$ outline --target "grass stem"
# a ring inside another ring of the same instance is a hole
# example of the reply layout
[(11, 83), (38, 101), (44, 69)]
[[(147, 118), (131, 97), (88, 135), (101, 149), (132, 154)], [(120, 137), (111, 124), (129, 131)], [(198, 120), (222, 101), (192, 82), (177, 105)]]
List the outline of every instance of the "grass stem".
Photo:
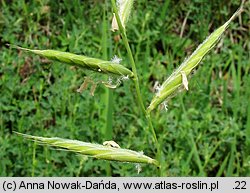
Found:
[[(106, 91), (105, 94), (106, 95), (105, 100), (106, 107), (105, 112), (105, 119), (106, 119), (105, 123), (105, 127), (104, 136), (105, 140), (111, 140), (113, 137), (113, 96), (113, 92), (111, 89), (107, 88), (104, 90)], [(103, 14), (102, 33), (102, 50), (103, 58), (104, 60), (108, 60), (108, 45), (107, 47), (108, 41), (108, 37), (109, 29), (108, 31), (107, 13), (107, 1), (105, 0), (105, 6)], [(110, 163), (107, 163), (105, 169), (106, 167), (106, 172), (107, 176), (111, 176), (112, 175)]]
[(138, 102), (142, 111), (146, 118), (148, 123), (149, 128), (153, 135), (153, 138), (154, 142), (157, 142), (157, 138), (155, 132), (151, 119), (149, 112), (148, 114), (147, 112), (143, 102), (141, 93), (140, 88), (138, 76), (136, 66), (131, 49), (130, 48), (127, 37), (126, 32), (121, 22), (116, 5), (114, 0), (111, 0), (113, 9), (115, 14), (115, 15), (119, 28), (122, 38), (124, 44), (128, 54), (129, 59), (131, 64), (132, 70), (134, 74), (133, 80), (135, 85)]

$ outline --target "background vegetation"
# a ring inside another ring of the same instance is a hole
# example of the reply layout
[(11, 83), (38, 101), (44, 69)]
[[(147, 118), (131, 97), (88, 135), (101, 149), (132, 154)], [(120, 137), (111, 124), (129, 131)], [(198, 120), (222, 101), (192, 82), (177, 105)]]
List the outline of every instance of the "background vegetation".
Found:
[[(105, 3), (100, 0), (49, 0), (19, 1), (1, 0), (0, 5), (0, 169), (0, 176), (155, 176), (157, 172), (154, 166), (142, 165), (142, 172), (138, 175), (134, 164), (110, 162), (110, 171), (108, 162), (84, 157), (66, 151), (55, 151), (48, 147), (36, 144), (12, 133), (14, 131), (40, 136), (69, 138), (89, 142), (101, 143), (106, 140), (102, 131), (105, 126), (107, 101), (105, 87), (101, 85), (97, 87), (94, 97), (90, 95), (89, 89), (80, 94), (76, 92), (83, 81), (86, 72), (63, 64), (49, 61), (6, 47), (7, 43), (29, 48), (56, 49), (99, 58), (103, 58), (102, 45), (105, 32), (103, 16)], [(164, 164), (163, 168), (165, 176), (250, 176), (250, 78), (249, 74), (250, 66), (250, 6), (248, 1), (244, 12), (231, 24), (224, 37), (205, 59), (190, 82), (190, 90), (180, 94), (169, 102), (169, 111), (159, 109), (151, 114), (164, 154)], [(138, 0), (135, 4), (127, 29), (128, 36), (136, 61), (139, 72), (142, 92), (146, 104), (148, 105), (153, 95), (153, 87), (156, 81), (162, 83), (173, 70), (215, 29), (223, 24), (236, 11), (240, 4), (240, 0), (181, 0), (177, 1), (163, 0), (148, 1)], [(155, 146), (146, 133), (146, 123), (136, 102), (133, 84), (127, 81), (113, 91), (113, 132), (112, 137), (121, 147), (133, 149), (138, 151), (143, 150), (146, 155), (155, 157)], [(116, 54), (123, 59), (122, 64), (129, 67), (125, 49), (120, 38), (108, 30), (108, 54), (110, 58)], [(108, 1), (108, 18), (110, 22), (112, 18), (111, 5)]]

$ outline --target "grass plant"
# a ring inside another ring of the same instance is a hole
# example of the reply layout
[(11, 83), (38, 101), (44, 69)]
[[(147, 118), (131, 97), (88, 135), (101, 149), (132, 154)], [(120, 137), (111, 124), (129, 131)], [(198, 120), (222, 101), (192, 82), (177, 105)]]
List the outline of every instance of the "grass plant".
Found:
[[(185, 40), (182, 35), (189, 32), (184, 27), (194, 12), (200, 12), (194, 6), (189, 8), (181, 28), (181, 37), (169, 37), (161, 30), (170, 28), (173, 23), (166, 27), (163, 21), (168, 22), (166, 15), (169, 11), (170, 1), (164, 1), (159, 19), (152, 20), (155, 16), (154, 12), (148, 11), (140, 24), (142, 11), (134, 15), (132, 7), (138, 9), (143, 7), (143, 3), (131, 1), (105, 1), (102, 6), (102, 20), (98, 15), (101, 9), (91, 7), (93, 12), (90, 21), (100, 21), (99, 25), (93, 24), (93, 33), (83, 27), (92, 24), (77, 19), (75, 12), (80, 14), (90, 6), (76, 0), (72, 3), (66, 2), (61, 13), (67, 12), (61, 28), (61, 35), (53, 40), (53, 33), (50, 37), (52, 46), (47, 46), (46, 39), (39, 39), (40, 30), (30, 29), (35, 20), (27, 19), (27, 33), (24, 41), (12, 41), (12, 36), (1, 38), (0, 41), (12, 45), (22, 45), (22, 47), (14, 46), (19, 54), (16, 58), (26, 66), (18, 66), (16, 71), (4, 64), (13, 61), (13, 49), (6, 49), (2, 56), (4, 62), (0, 72), (2, 89), (5, 94), (1, 99), (0, 130), (5, 135), (5, 128), (9, 128), (9, 132), (16, 131), (17, 137), (15, 138), (21, 149), (26, 149), (19, 136), (36, 142), (28, 142), (28, 150), (26, 154), (32, 156), (32, 167), (24, 174), (21, 168), (30, 168), (28, 158), (19, 151), (15, 159), (21, 160), (10, 175), (39, 175), (39, 170), (46, 168), (41, 175), (50, 175), (55, 168), (67, 167), (67, 175), (137, 175), (133, 166), (125, 163), (146, 164), (150, 165), (142, 175), (173, 176), (177, 175), (228, 176), (249, 174), (248, 164), (249, 158), (248, 153), (239, 155), (239, 149), (249, 147), (249, 102), (246, 110), (240, 108), (242, 103), (241, 96), (250, 96), (242, 90), (242, 84), (247, 85), (249, 68), (240, 47), (236, 50), (231, 49), (232, 43), (227, 39), (221, 41), (223, 33), (232, 38), (232, 32), (226, 31), (230, 24), (235, 25), (232, 20), (239, 16), (238, 20), (242, 22), (242, 15), (246, 13), (247, 8), (242, 7), (229, 18), (229, 12), (219, 21), (213, 23), (213, 27), (223, 25), (212, 32), (192, 54), (187, 50), (189, 56), (179, 67), (178, 62), (184, 58), (184, 53), (179, 50), (194, 48), (190, 41), (191, 33), (199, 33), (189, 26), (190, 33)], [(52, 21), (48, 9), (53, 9), (47, 1), (41, 1), (39, 6), (34, 4), (33, 8), (42, 6), (43, 14), (39, 10), (35, 13), (37, 22), (44, 22), (49, 25)], [(191, 75), (211, 48), (228, 50), (218, 54), (208, 55), (207, 63), (200, 68), (196, 76)], [(15, 5), (25, 7), (24, 16), (13, 25), (20, 26), (18, 23), (29, 17), (29, 6), (23, 0)], [(9, 162), (1, 162), (1, 175), (7, 175), (10, 166)], [(115, 140), (122, 148), (115, 148), (100, 144), (109, 140)], [(42, 41), (41, 47), (51, 47), (59, 45), (61, 51), (42, 49), (28, 49), (40, 45)], [(84, 82), (78, 91), (87, 90), (88, 84), (92, 84), (89, 96), (86, 92), (74, 93), (81, 82), (86, 77)], [(66, 155), (63, 151), (57, 154), (51, 152), (48, 147), (70, 150)], [(6, 156), (3, 152), (11, 147), (1, 139), (2, 156)], [(10, 8), (4, 0), (1, 5), (6, 13), (11, 13)], [(206, 30), (200, 34), (199, 42), (210, 33)], [(172, 109), (165, 112), (157, 109), (158, 105)], [(74, 18), (81, 27), (69, 24)], [(178, 94), (183, 89), (189, 90), (188, 95)], [(17, 95), (24, 96), (23, 101), (15, 100)], [(244, 147), (237, 142), (244, 136)], [(26, 52), (37, 54), (39, 58), (29, 56)], [(58, 62), (68, 64), (76, 68), (59, 65)], [(56, 61), (55, 66), (43, 58)], [(67, 36), (68, 30), (73, 30), (69, 40)], [(17, 71), (21, 77), (10, 76)], [(72, 159), (72, 152), (80, 155)], [(177, 95), (175, 102), (168, 100)], [(211, 105), (218, 105), (220, 108), (212, 108)], [(104, 86), (95, 88), (101, 82)], [(103, 164), (104, 160), (114, 161)], [(0, 11), (0, 31), (2, 18)], [(150, 30), (150, 25), (154, 26), (155, 30)], [(239, 40), (240, 45), (244, 45), (243, 40)], [(42, 137), (40, 136), (62, 136), (60, 137)], [(153, 83), (163, 81), (162, 85)], [(188, 103), (187, 100), (194, 101), (194, 104)], [(26, 122), (29, 117), (31, 126)], [(154, 1), (148, 5), (154, 7)], [(170, 77), (164, 81), (167, 73)], [(63, 172), (54, 173), (62, 176)], [(148, 89), (156, 90), (155, 94)], [(213, 81), (217, 75), (219, 80)], [(47, 65), (37, 65), (44, 62)], [(9, 21), (4, 17), (3, 22)], [(240, 162), (246, 164), (241, 167)], [(43, 17), (47, 21), (41, 21)], [(33, 133), (28, 135), (22, 133)], [(125, 164), (118, 164), (117, 161)]]

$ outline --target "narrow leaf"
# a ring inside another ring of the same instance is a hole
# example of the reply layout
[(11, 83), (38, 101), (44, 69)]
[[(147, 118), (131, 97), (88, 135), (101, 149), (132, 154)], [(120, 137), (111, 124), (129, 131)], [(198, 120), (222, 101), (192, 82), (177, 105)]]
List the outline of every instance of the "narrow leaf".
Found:
[(129, 76), (131, 79), (133, 76), (133, 72), (121, 65), (110, 61), (107, 61), (99, 59), (87, 57), (82, 55), (78, 55), (66, 52), (59, 51), (53, 50), (36, 50), (28, 49), (16, 46), (14, 46), (15, 48), (27, 51), (52, 60), (57, 61), (71, 65), (80, 67), (81, 68), (90, 70), (101, 73), (110, 74), (115, 74), (121, 76)]
[(25, 138), (30, 139), (35, 141), (55, 147), (67, 149), (68, 150), (77, 153), (90, 156), (94, 158), (106, 160), (123, 162), (144, 163), (152, 164), (158, 166), (159, 166), (159, 163), (155, 160), (147, 156), (143, 155), (143, 153), (134, 151), (128, 149), (118, 148), (92, 143), (83, 142), (75, 140), (72, 140), (54, 137), (52, 138), (41, 137), (29, 135), (24, 134), (15, 132), (15, 133), (24, 137)]
[(206, 54), (214, 47), (221, 37), (223, 33), (227, 28), (232, 20), (241, 12), (241, 8), (239, 10), (235, 12), (231, 18), (223, 25), (216, 30), (198, 47), (189, 58), (182, 63), (170, 76), (163, 84), (160, 88), (159, 91), (154, 97), (151, 102), (147, 110), (148, 112), (149, 113), (165, 100), (172, 96), (183, 84), (183, 80), (182, 71), (186, 76), (186, 77), (190, 74), (193, 69), (198, 65)]

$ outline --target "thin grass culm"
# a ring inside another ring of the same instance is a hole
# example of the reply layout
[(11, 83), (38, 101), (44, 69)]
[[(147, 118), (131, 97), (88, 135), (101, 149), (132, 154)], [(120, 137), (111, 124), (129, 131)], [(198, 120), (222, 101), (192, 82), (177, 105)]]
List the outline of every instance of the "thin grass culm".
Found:
[[(112, 6), (116, 20), (117, 24), (118, 24), (118, 28), (122, 37), (123, 42), (127, 52), (134, 76), (133, 81), (134, 79), (135, 88), (137, 96), (137, 99), (140, 106), (141, 110), (145, 116), (148, 122), (149, 133), (150, 132), (151, 132), (154, 142), (158, 143), (158, 142), (154, 127), (153, 126), (151, 118), (149, 113), (147, 113), (142, 97), (140, 89), (139, 80), (137, 73), (137, 70), (133, 55), (129, 44), (128, 41), (125, 29), (125, 27), (122, 22), (121, 18), (120, 18), (122, 14), (121, 11), (127, 12), (131, 13), (130, 12), (132, 8), (132, 2), (128, 3), (130, 1), (128, 0), (124, 0), (124, 5), (127, 1), (128, 4), (127, 9), (129, 9), (130, 10), (122, 9), (123, 10), (119, 9), (122, 8), (118, 6), (119, 10), (117, 9), (117, 5), (115, 4), (115, 0), (111, 0)], [(127, 20), (129, 16), (128, 14), (124, 14), (127, 16), (126, 20)], [(119, 3), (122, 3), (119, 0), (117, 4), (119, 5)]]

